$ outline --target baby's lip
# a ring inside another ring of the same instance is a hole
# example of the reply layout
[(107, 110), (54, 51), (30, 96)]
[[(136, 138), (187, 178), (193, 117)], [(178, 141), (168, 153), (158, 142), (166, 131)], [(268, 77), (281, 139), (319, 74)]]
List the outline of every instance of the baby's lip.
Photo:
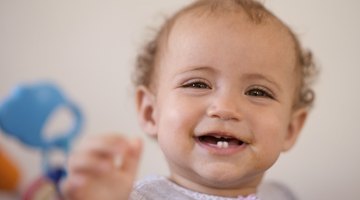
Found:
[(236, 134), (228, 133), (230, 132), (216, 131), (209, 131), (195, 136), (197, 139), (202, 140), (212, 138), (214, 138), (214, 140), (219, 140), (230, 141), (234, 143), (238, 143), (239, 145), (244, 144), (249, 144), (249, 140), (246, 139), (238, 136)]

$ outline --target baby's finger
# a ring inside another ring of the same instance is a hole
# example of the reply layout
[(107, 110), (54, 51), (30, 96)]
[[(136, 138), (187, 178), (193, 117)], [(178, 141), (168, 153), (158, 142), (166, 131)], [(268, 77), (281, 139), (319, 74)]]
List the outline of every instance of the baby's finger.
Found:
[(117, 135), (104, 135), (100, 136), (95, 136), (84, 138), (70, 156), (68, 160), (68, 165), (69, 171), (87, 173), (102, 173), (111, 170), (111, 167), (118, 168), (122, 167), (124, 155), (130, 147), (129, 142), (121, 136)]
[(142, 141), (139, 139), (135, 139), (128, 141), (127, 148), (125, 154), (123, 155), (124, 159), (123, 157), (124, 162), (122, 163), (121, 170), (122, 170), (130, 174), (131, 174), (135, 175), (137, 171), (138, 165), (139, 163), (142, 150)]
[(77, 173), (83, 173), (91, 175), (95, 175), (107, 172), (112, 169), (113, 165), (112, 160), (110, 156), (106, 157), (87, 152), (85, 152), (81, 153), (75, 154), (69, 157), (68, 164), (68, 170), (70, 174)]
[(86, 176), (77, 174), (77, 175), (68, 176), (67, 178), (60, 183), (60, 191), (62, 198), (69, 200), (77, 200), (84, 199), (82, 196), (82, 194), (86, 193), (86, 185), (88, 180)]
[(102, 153), (107, 154), (107, 153), (111, 154), (112, 153), (114, 149), (113, 148), (119, 145), (124, 144), (126, 143), (126, 139), (119, 135), (98, 135), (94, 136), (90, 136), (86, 137), (79, 142), (76, 146), (73, 152), (75, 153), (78, 152), (89, 152), (89, 151)]

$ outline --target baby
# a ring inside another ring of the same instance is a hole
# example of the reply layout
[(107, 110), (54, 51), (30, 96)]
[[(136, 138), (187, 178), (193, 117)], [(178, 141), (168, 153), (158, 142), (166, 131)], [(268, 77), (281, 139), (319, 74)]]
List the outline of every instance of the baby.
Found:
[(144, 132), (156, 139), (164, 154), (170, 170), (169, 177), (159, 177), (142, 181), (133, 187), (142, 147), (141, 141), (137, 140), (130, 141), (118, 135), (104, 135), (84, 139), (73, 152), (69, 159), (69, 175), (63, 186), (64, 196), (69, 199), (112, 199), (116, 200), (137, 199), (257, 199), (257, 190), (266, 172), (276, 161), (281, 153), (290, 149), (295, 143), (303, 126), (314, 98), (314, 94), (307, 84), (312, 77), (313, 67), (310, 54), (303, 51), (295, 35), (286, 25), (258, 2), (250, 0), (198, 0), (178, 12), (163, 25), (153, 41), (146, 46), (145, 50), (139, 57), (135, 72), (136, 100), (139, 121)]

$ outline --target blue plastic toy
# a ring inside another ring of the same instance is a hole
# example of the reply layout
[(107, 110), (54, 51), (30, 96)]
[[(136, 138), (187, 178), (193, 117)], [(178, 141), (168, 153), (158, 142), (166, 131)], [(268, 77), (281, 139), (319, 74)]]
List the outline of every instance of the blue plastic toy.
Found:
[[(43, 82), (30, 85), (23, 84), (16, 87), (8, 97), (0, 105), (0, 127), (5, 133), (18, 139), (23, 143), (32, 147), (39, 148), (43, 154), (43, 164), (45, 176), (56, 184), (65, 173), (64, 168), (51, 166), (49, 155), (52, 150), (59, 150), (67, 154), (69, 150), (71, 142), (80, 131), (83, 121), (81, 113), (77, 106), (66, 98), (61, 92), (59, 88), (54, 84), (47, 82)], [(71, 129), (64, 133), (55, 134), (58, 136), (51, 139), (45, 137), (44, 128), (51, 114), (60, 107), (65, 107), (72, 113), (74, 121)]]

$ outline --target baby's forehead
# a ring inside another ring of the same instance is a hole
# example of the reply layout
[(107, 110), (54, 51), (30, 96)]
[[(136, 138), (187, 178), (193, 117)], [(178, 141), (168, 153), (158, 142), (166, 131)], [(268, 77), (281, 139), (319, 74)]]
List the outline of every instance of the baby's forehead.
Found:
[[(166, 38), (167, 47), (173, 35), (178, 37), (173, 40), (177, 40), (179, 36), (188, 37), (198, 37), (198, 35), (204, 33), (207, 35), (217, 35), (220, 37), (224, 36), (233, 38), (235, 40), (246, 35), (257, 37), (261, 40), (265, 36), (274, 43), (282, 43), (284, 49), (295, 53), (295, 41), (288, 27), (275, 17), (270, 15), (262, 20), (261, 23), (252, 21), (247, 15), (242, 12), (222, 13), (208, 14), (210, 13), (200, 13), (197, 11), (192, 12), (188, 11), (177, 18), (173, 23), (167, 34)], [(206, 42), (212, 42), (210, 39)]]
[(255, 24), (250, 21), (244, 15), (231, 14), (233, 15), (212, 15), (208, 16), (204, 15), (185, 15), (175, 22), (168, 36), (164, 50), (160, 58), (161, 64), (159, 65), (166, 68), (175, 60), (178, 65), (188, 66), (197, 65), (217, 66), (222, 59), (226, 62), (232, 63), (236, 66), (243, 65), (253, 66), (249, 63), (256, 63), (256, 65), (263, 66), (271, 65), (276, 66), (284, 66), (288, 71), (292, 71), (295, 67), (296, 59), (293, 43), (287, 33), (282, 33), (286, 29), (280, 30), (279, 26), (273, 23)]
[[(184, 27), (187, 29), (195, 28), (200, 25), (204, 23), (211, 23), (219, 21), (235, 28), (241, 26), (245, 25), (261, 27), (266, 27), (270, 31), (281, 33), (285, 35), (285, 37), (291, 35), (288, 27), (278, 18), (270, 12), (264, 7), (247, 7), (241, 6), (237, 3), (228, 5), (229, 4), (225, 3), (230, 1), (224, 1), (224, 3), (218, 3), (220, 5), (214, 8), (211, 3), (185, 9), (173, 16), (165, 25), (165, 30), (160, 34), (159, 41), (166, 41), (170, 34), (175, 31), (174, 27)], [(211, 30), (220, 32), (223, 30), (219, 29), (220, 30)], [(182, 29), (177, 29), (177, 31)]]

